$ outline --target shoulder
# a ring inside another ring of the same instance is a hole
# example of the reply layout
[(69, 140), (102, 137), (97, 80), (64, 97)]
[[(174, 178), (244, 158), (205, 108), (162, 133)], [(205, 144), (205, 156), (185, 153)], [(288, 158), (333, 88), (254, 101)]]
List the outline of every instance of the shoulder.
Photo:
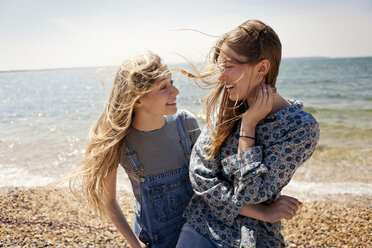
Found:
[(214, 135), (213, 136), (212, 131), (207, 128), (207, 126), (205, 126), (201, 131), (199, 138), (196, 145), (200, 148), (205, 148), (213, 141)]
[(319, 126), (317, 121), (314, 116), (304, 110), (304, 106), (302, 101), (294, 100), (290, 100), (293, 104), (284, 109), (277, 114), (276, 117), (284, 124), (290, 126), (294, 125), (295, 126), (305, 128), (310, 128), (310, 130), (313, 126), (315, 128)]
[(185, 110), (179, 110), (175, 116), (176, 118), (180, 118), (182, 122), (183, 126), (185, 130), (188, 134), (191, 141), (192, 145), (193, 146), (197, 140), (200, 134), (200, 129), (197, 120), (194, 115), (190, 112)]
[(285, 134), (285, 137), (289, 138), (300, 139), (306, 137), (311, 137), (316, 139), (320, 132), (318, 123), (314, 116), (304, 110), (303, 104), (301, 101), (293, 100), (289, 101), (293, 103), (291, 105), (281, 110), (275, 114), (276, 119), (281, 127), (280, 133)]
[(295, 117), (296, 121), (299, 120), (301, 120), (297, 123), (301, 123), (304, 128), (307, 129), (311, 130), (314, 129), (319, 129), (319, 125), (315, 117), (303, 109), (303, 104), (301, 104), (301, 110), (297, 113)]
[(319, 126), (319, 125), (315, 117), (309, 113), (305, 111), (302, 111), (302, 116), (304, 121), (305, 119), (305, 125), (314, 126)]
[(292, 109), (291, 107), (289, 112), (293, 111), (287, 116), (291, 116), (288, 120), (288, 124), (289, 130), (291, 130), (296, 134), (296, 138), (305, 137), (316, 140), (318, 140), (320, 131), (319, 126), (319, 124), (314, 116), (304, 110), (302, 102), (300, 104), (298, 103), (294, 104)]
[(180, 117), (183, 122), (185, 126), (190, 127), (187, 129), (195, 128), (199, 128), (199, 126), (196, 117), (190, 112), (186, 110), (181, 110), (177, 112), (176, 117), (176, 118)]
[(302, 111), (303, 121), (304, 119), (303, 128), (303, 129), (308, 135), (311, 139), (314, 139), (314, 141), (318, 142), (320, 133), (320, 129), (319, 124), (315, 118), (315, 117), (308, 113), (304, 111)]
[(196, 117), (190, 112), (186, 110), (179, 110), (176, 114), (177, 118), (179, 116), (184, 120), (192, 119), (196, 120)]

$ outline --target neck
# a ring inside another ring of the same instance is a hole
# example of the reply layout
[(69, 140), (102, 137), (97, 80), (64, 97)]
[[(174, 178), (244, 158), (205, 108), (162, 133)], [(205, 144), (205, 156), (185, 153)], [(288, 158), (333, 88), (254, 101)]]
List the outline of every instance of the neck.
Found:
[[(279, 111), (290, 105), (291, 104), (278, 93), (276, 92), (272, 95), (273, 97), (273, 101), (272, 108), (269, 114), (268, 115), (274, 114)], [(248, 106), (252, 106), (255, 100), (255, 94), (253, 97), (249, 97), (247, 98)]]
[(289, 102), (278, 93), (277, 92), (273, 94), (273, 103), (271, 111), (269, 115), (271, 114), (275, 114), (277, 112), (291, 105)]
[(132, 126), (136, 129), (142, 131), (151, 131), (159, 129), (164, 125), (166, 118), (165, 116), (160, 115), (153, 115), (139, 111), (134, 113), (134, 117), (132, 122)]

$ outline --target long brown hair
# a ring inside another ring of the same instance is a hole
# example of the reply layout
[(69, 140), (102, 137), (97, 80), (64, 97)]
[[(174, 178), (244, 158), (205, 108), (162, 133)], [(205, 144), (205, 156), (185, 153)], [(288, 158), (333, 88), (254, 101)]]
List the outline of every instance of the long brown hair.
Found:
[(162, 64), (160, 57), (150, 52), (124, 61), (118, 71), (107, 103), (102, 114), (96, 123), (90, 131), (88, 143), (83, 160), (72, 173), (69, 177), (69, 182), (70, 190), (76, 195), (82, 195), (98, 212), (101, 216), (107, 214), (104, 204), (107, 194), (107, 179), (117, 166), (121, 152), (125, 147), (125, 139), (134, 116), (134, 105), (139, 98), (151, 90), (151, 87), (158, 78), (168, 72), (166, 66)]
[[(221, 50), (221, 46), (225, 44), (238, 54), (246, 58), (243, 62), (233, 58), (233, 63), (242, 64), (249, 64), (254, 65), (265, 59), (269, 60), (270, 64), (270, 69), (263, 80), (275, 90), (275, 85), (281, 59), (281, 43), (278, 36), (271, 27), (258, 20), (250, 20), (245, 22), (229, 32), (221, 36), (216, 45), (211, 51), (211, 60), (206, 72), (200, 73), (196, 75), (187, 75), (190, 77), (200, 78), (208, 85), (213, 85), (213, 88), (205, 99), (206, 115), (206, 120), (209, 130), (213, 136), (209, 144), (209, 158), (215, 157), (220, 151), (222, 146), (226, 140), (232, 133), (237, 123), (241, 116), (248, 108), (246, 101), (231, 101), (223, 84), (217, 80), (206, 80), (218, 72), (217, 60), (220, 54), (225, 52)], [(217, 121), (215, 117), (217, 113)]]

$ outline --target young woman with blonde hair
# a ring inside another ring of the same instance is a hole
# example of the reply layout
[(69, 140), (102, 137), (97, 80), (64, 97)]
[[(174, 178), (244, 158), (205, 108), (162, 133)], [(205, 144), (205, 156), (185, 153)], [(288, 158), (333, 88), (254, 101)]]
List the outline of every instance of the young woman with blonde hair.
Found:
[[(109, 216), (117, 228), (123, 235), (131, 247), (145, 247), (150, 244), (154, 247), (174, 247), (184, 220), (182, 213), (192, 194), (188, 173), (188, 165), (191, 149), (200, 132), (196, 119), (192, 114), (186, 111), (177, 111), (176, 98), (179, 92), (173, 84), (170, 71), (161, 61), (160, 57), (151, 52), (126, 60), (118, 70), (109, 99), (101, 116), (90, 132), (88, 143), (83, 160), (73, 173), (70, 179), (70, 189), (77, 194), (82, 194), (95, 209), (102, 215)], [(130, 227), (116, 199), (116, 191), (117, 169), (119, 164), (123, 166), (130, 179), (135, 199), (134, 209), (135, 215), (134, 232)]]
[[(173, 83), (169, 69), (163, 64), (158, 56), (152, 53), (148, 53), (124, 61), (117, 73), (108, 102), (101, 116), (90, 132), (88, 145), (83, 160), (70, 177), (70, 186), (72, 191), (77, 194), (82, 194), (94, 208), (98, 210), (100, 214), (109, 216), (117, 228), (125, 238), (131, 247), (175, 247), (182, 227), (185, 222), (182, 214), (190, 199), (193, 194), (188, 175), (190, 171), (188, 167), (191, 150), (200, 133), (197, 121), (193, 115), (186, 111), (177, 111), (176, 99), (179, 92)], [(134, 208), (135, 218), (134, 231), (129, 225), (116, 199), (116, 191), (117, 169), (119, 164), (123, 166), (130, 179), (135, 199)], [(291, 218), (281, 211), (280, 200), (271, 206), (251, 207), (246, 211), (254, 217), (265, 210), (266, 216), (271, 216), (275, 218)]]
[[(249, 20), (222, 36), (217, 43), (213, 54), (212, 67), (218, 69), (196, 76), (205, 80), (205, 76), (219, 74), (218, 79), (213, 89), (206, 99), (207, 119), (207, 128), (203, 131), (193, 149), (190, 164), (190, 180), (195, 193), (185, 211), (187, 222), (182, 229), (177, 247), (284, 247), (285, 243), (280, 232), (281, 226), (279, 219), (252, 219), (247, 213), (247, 209), (258, 204), (270, 204), (278, 198), (283, 187), (288, 184), (296, 169), (311, 156), (317, 144), (319, 136), (319, 126), (314, 117), (303, 111), (302, 103), (283, 98), (276, 90), (275, 84), (281, 59), (281, 44), (279, 38), (272, 28), (258, 20)], [(292, 199), (285, 199), (284, 210), (288, 214), (294, 214), (300, 204)]]

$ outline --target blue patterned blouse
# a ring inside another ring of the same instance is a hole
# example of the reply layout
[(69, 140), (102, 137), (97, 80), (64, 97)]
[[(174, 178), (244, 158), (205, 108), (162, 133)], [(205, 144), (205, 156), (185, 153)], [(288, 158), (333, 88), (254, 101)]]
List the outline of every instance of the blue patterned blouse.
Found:
[(296, 169), (310, 157), (314, 151), (319, 139), (319, 125), (313, 116), (303, 111), (301, 102), (294, 102), (293, 104), (260, 121), (256, 127), (256, 146), (248, 148), (238, 154), (238, 147), (240, 123), (222, 147), (220, 154), (213, 159), (206, 159), (206, 145), (212, 137), (204, 130), (193, 148), (190, 164), (190, 179), (195, 193), (184, 213), (187, 220), (198, 232), (209, 237), (223, 242), (232, 247), (284, 247), (284, 241), (280, 231), (282, 227), (280, 221), (273, 224), (238, 215), (242, 207), (248, 204), (257, 204), (263, 202), (271, 202), (280, 196), (280, 192), (284, 186), (288, 184)]

